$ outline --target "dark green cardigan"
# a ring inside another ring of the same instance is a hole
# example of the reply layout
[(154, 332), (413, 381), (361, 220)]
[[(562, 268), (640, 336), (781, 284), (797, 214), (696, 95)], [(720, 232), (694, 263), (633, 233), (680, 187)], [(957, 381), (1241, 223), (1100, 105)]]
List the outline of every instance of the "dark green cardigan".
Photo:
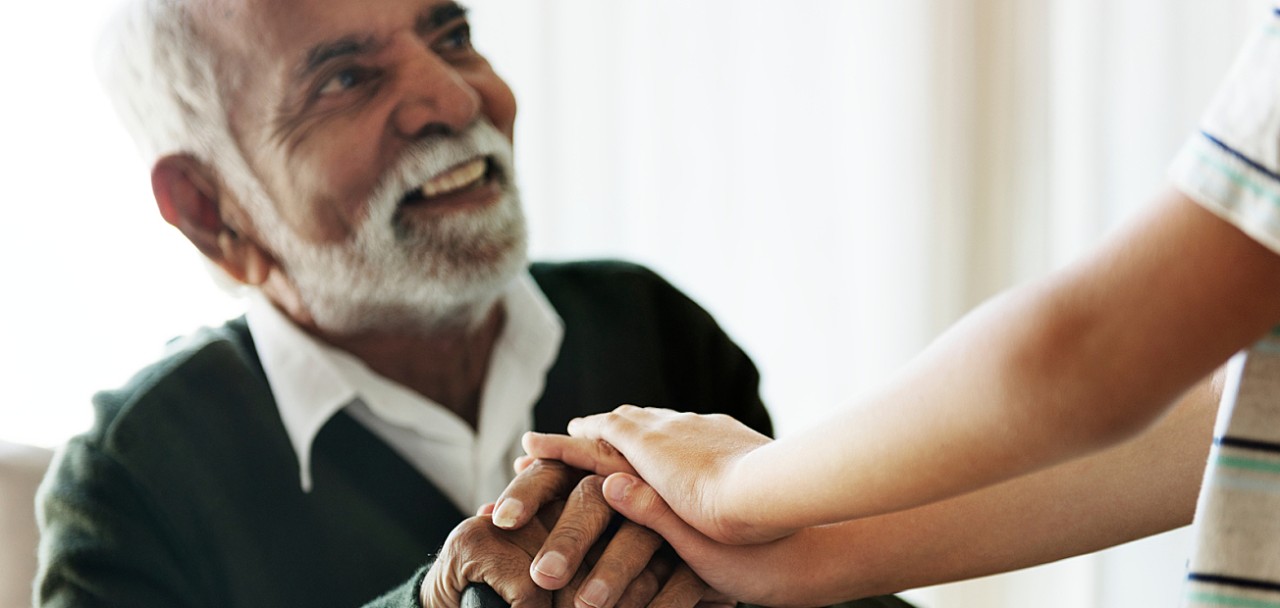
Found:
[[(348, 415), (339, 412), (321, 431), (313, 446), (313, 492), (300, 491), (298, 466), (243, 318), (178, 341), (165, 359), (141, 371), (125, 387), (95, 396), (96, 424), (88, 433), (72, 440), (41, 492), (42, 570), (37, 589), (39, 605), (53, 607), (148, 607), (417, 606), (416, 583), (451, 529), (465, 517), (428, 481)], [(651, 272), (627, 263), (535, 264), (530, 271), (565, 323), (564, 342), (535, 410), (536, 429), (561, 432), (570, 418), (630, 403), (731, 414), (763, 432), (771, 429), (758, 393), (756, 368), (703, 310)]]
[[(39, 588), (42, 606), (359, 606), (387, 593), (376, 605), (414, 606), (414, 577), (464, 516), (415, 470), (348, 416), (341, 413), (322, 429), (313, 448), (314, 491), (301, 492), (297, 464), (243, 319), (183, 339), (168, 357), (138, 374), (122, 389), (96, 395), (97, 423), (90, 432), (71, 441), (43, 493), (43, 570)], [(628, 402), (728, 412), (767, 432), (770, 426), (757, 392), (757, 374), (747, 357), (722, 334), (709, 316), (672, 287), (644, 269), (622, 263), (534, 264), (532, 274), (566, 324), (563, 346), (535, 411), (537, 429), (562, 431), (570, 418)]]

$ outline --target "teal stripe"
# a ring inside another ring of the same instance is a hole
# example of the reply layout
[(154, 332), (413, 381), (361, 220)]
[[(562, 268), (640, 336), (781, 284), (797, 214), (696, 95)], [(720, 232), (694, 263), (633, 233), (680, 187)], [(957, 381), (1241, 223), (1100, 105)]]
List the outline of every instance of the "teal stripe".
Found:
[(1233, 597), (1220, 594), (1216, 594), (1203, 592), (1194, 592), (1189, 595), (1191, 600), (1196, 602), (1241, 608), (1280, 608), (1280, 603), (1262, 600)]
[(1280, 205), (1280, 196), (1251, 180), (1246, 176), (1233, 168), (1208, 155), (1202, 150), (1198, 150), (1197, 155), (1200, 161), (1212, 168), (1216, 169), (1231, 181), (1276, 205)]
[(1272, 462), (1237, 456), (1218, 455), (1216, 462), (1221, 467), (1280, 474), (1280, 463)]

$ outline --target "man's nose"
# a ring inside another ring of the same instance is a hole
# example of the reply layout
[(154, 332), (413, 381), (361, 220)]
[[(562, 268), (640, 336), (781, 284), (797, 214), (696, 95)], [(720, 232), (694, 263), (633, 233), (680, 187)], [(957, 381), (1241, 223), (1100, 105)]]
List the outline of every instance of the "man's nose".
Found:
[(429, 49), (422, 49), (406, 67), (401, 84), (403, 91), (401, 98), (393, 113), (392, 126), (402, 137), (415, 138), (428, 134), (459, 132), (475, 120), (481, 109), (481, 99), (478, 93), (466, 80), (461, 73)]

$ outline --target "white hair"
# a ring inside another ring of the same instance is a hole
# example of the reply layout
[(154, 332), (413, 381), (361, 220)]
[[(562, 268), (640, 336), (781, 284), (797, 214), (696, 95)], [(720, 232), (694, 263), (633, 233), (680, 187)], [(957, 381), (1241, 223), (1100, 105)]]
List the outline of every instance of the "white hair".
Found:
[[(214, 47), (200, 35), (192, 13), (194, 0), (132, 0), (115, 16), (103, 38), (98, 71), (120, 116), (145, 159), (152, 164), (167, 154), (188, 154), (208, 166), (244, 209), (262, 243), (283, 265), (303, 297), (318, 326), (344, 333), (367, 329), (372, 325), (409, 323), (424, 326), (477, 318), (526, 262), (525, 226), (511, 164), (510, 141), (483, 119), (456, 136), (425, 138), (386, 173), (367, 203), (370, 219), (365, 221), (351, 243), (318, 245), (305, 242), (292, 230), (246, 160), (231, 131), (226, 104), (228, 73), (220, 71)], [(496, 165), (503, 192), (500, 202), (487, 210), (456, 215), (406, 234), (396, 221), (397, 204), (403, 193), (478, 153)], [(211, 275), (224, 287), (238, 285), (210, 262)]]
[[(119, 118), (133, 140), (144, 162), (151, 167), (163, 156), (187, 154), (217, 172), (225, 186), (242, 195), (247, 189), (257, 195), (262, 189), (232, 137), (214, 49), (196, 30), (192, 0), (126, 0), (107, 23), (98, 43), (96, 70)], [(206, 258), (206, 268), (219, 287), (236, 294), (245, 287)], [(252, 211), (272, 213), (275, 209), (256, 209)], [(265, 196), (254, 196), (252, 201), (263, 201)]]
[(133, 138), (145, 160), (151, 163), (167, 154), (188, 153), (207, 163), (216, 164), (229, 142), (229, 131), (223, 101), (219, 91), (214, 52), (196, 32), (191, 13), (191, 2), (184, 0), (131, 0), (124, 4), (108, 25), (99, 43), (98, 72), (119, 116)]

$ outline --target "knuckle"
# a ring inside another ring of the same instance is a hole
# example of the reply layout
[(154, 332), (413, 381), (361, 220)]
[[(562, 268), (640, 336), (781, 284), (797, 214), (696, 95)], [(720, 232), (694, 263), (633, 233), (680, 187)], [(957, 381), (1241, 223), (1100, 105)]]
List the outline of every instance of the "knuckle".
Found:
[(533, 476), (559, 475), (566, 471), (566, 466), (561, 461), (542, 459), (536, 459), (529, 468), (529, 474)]
[(585, 477), (578, 483), (573, 492), (573, 499), (588, 504), (607, 505), (603, 493), (603, 487), (604, 477), (593, 474)]
[(646, 570), (637, 576), (627, 587), (618, 605), (637, 606), (646, 606), (657, 595), (660, 589), (661, 582), (655, 574)]
[(596, 439), (594, 442), (594, 447), (598, 454), (604, 459), (612, 459), (621, 457), (621, 454), (613, 444), (603, 439)]
[(705, 586), (700, 579), (690, 573), (686, 570), (680, 569), (667, 581), (667, 589), (674, 597), (687, 598), (700, 598), (705, 590)]
[(559, 548), (570, 548), (579, 552), (584, 552), (594, 541), (594, 535), (590, 530), (586, 529), (577, 522), (570, 521), (557, 526), (547, 544)]
[(493, 529), (487, 517), (472, 517), (463, 521), (452, 531), (445, 544), (465, 548), (488, 543), (493, 539)]
[(619, 563), (632, 565), (637, 570), (656, 558), (659, 550), (665, 541), (656, 532), (630, 521), (624, 520), (619, 524), (617, 533), (613, 536), (610, 542), (610, 549), (604, 559), (615, 560)]

